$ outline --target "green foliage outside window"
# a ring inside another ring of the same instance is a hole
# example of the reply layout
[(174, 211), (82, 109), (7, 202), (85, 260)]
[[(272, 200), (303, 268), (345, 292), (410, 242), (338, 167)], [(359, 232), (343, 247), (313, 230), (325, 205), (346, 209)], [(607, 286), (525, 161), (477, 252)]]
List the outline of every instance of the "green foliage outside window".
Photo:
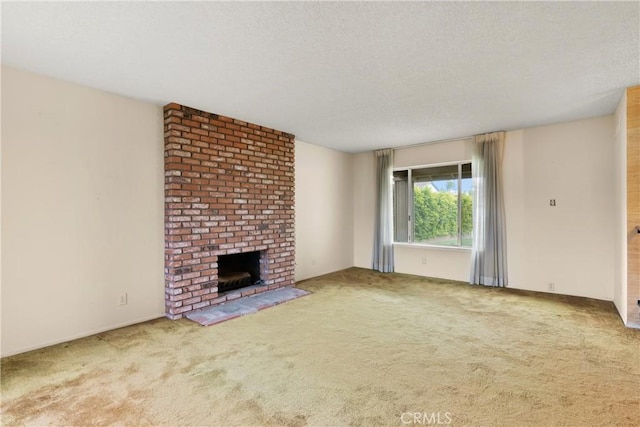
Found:
[[(428, 185), (423, 186), (414, 186), (414, 241), (419, 242), (424, 242), (436, 238), (452, 236), (457, 236), (457, 208), (458, 197), (457, 193), (448, 191), (437, 191)], [(461, 210), (462, 232), (463, 236), (468, 235), (472, 232), (472, 199), (470, 194), (466, 193), (461, 193)]]

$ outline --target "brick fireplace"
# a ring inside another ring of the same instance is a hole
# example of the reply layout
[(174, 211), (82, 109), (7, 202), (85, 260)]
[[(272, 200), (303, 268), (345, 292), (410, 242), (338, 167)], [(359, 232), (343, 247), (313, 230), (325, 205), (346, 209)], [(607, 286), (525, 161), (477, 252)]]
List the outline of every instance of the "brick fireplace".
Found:
[[(172, 103), (164, 106), (165, 156), (165, 297), (167, 318), (177, 319), (189, 312), (250, 294), (294, 284), (294, 135)], [(259, 273), (252, 271), (250, 286), (219, 293), (219, 256), (255, 252), (246, 259), (258, 260)]]

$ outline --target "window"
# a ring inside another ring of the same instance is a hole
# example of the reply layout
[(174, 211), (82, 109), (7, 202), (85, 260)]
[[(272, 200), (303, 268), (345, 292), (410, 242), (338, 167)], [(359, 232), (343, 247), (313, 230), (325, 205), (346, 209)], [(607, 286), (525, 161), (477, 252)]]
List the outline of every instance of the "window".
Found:
[(394, 213), (394, 241), (403, 242), (445, 246), (457, 246), (470, 247), (472, 243), (472, 187), (471, 162), (425, 167), (420, 167), (397, 170), (393, 173), (394, 189), (393, 195)]

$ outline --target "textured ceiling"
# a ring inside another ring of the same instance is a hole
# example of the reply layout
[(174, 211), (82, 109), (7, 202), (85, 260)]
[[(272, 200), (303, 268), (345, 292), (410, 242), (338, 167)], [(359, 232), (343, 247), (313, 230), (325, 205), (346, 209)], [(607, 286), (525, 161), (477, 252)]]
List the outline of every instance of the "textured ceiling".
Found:
[(174, 102), (292, 132), (301, 140), (350, 152), (406, 145), (499, 130), (515, 129), (612, 113), (625, 87), (640, 84), (640, 2), (508, 2), (423, 2), (296, 2), (274, 3), (220, 2), (2, 3), (2, 64), (161, 104)]

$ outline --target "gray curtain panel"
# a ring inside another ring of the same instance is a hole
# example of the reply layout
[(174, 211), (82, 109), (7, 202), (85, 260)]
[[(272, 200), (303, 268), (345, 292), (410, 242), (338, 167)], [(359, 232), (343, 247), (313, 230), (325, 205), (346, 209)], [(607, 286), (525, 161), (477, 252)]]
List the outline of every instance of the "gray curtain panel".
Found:
[(393, 197), (392, 190), (393, 154), (393, 149), (375, 150), (376, 174), (376, 205), (374, 239), (373, 269), (382, 272), (394, 272), (393, 238)]
[(472, 161), (473, 189), (474, 193), (473, 204), (473, 240), (470, 284), (504, 287), (508, 285), (506, 242), (506, 228), (503, 195), (502, 170), (502, 161), (504, 145), (504, 131), (474, 136), (474, 147)]

